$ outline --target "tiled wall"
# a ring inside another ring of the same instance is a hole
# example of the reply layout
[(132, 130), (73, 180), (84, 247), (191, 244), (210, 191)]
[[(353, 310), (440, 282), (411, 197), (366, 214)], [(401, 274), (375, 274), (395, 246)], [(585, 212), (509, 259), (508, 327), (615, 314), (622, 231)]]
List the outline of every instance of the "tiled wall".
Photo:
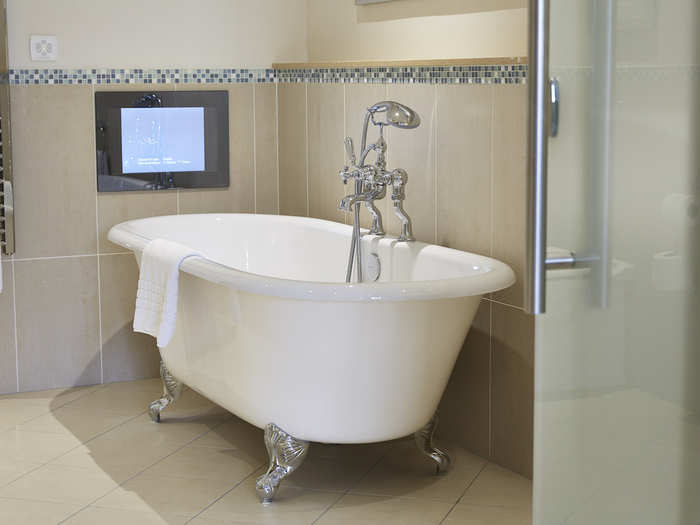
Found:
[[(109, 227), (124, 220), (154, 215), (205, 212), (253, 212), (278, 213), (278, 191), (275, 84), (209, 84), (205, 88), (229, 90), (231, 187), (225, 189), (183, 190), (155, 192), (96, 193), (95, 177), (94, 114), (94, 91), (102, 89), (144, 89), (144, 85), (125, 86), (91, 85), (11, 85), (16, 221), (16, 254), (11, 258), (3, 256), (2, 267), (5, 287), (0, 297), (0, 393), (104, 382), (156, 376), (159, 359), (152, 337), (133, 333), (131, 327), (138, 271), (133, 254), (107, 241)], [(188, 84), (185, 89), (202, 89), (201, 85)], [(176, 89), (171, 83), (158, 89)]]
[[(403, 167), (409, 174), (405, 207), (412, 218), (417, 239), (496, 257), (513, 266), (519, 281), (511, 288), (484, 298), (461, 353), (440, 408), (440, 433), (446, 438), (458, 440), (477, 453), (527, 475), (532, 475), (533, 320), (523, 312), (522, 276), (525, 244), (526, 168), (526, 85), (360, 84), (356, 83), (330, 84), (279, 84), (279, 121), (280, 213), (352, 222), (336, 208), (346, 190), (336, 173), (344, 164), (343, 136), (352, 135), (358, 148), (364, 109), (379, 100), (395, 99), (417, 110), (423, 122), (416, 130), (387, 129), (388, 168)], [(389, 233), (399, 232), (399, 222), (391, 211), (389, 198), (379, 203)]]
[[(396, 99), (418, 110), (423, 124), (415, 130), (386, 129), (389, 167), (403, 167), (409, 174), (406, 205), (418, 239), (500, 258), (512, 266), (518, 275), (518, 283), (510, 289), (484, 298), (441, 404), (441, 434), (528, 476), (532, 470), (533, 323), (522, 309), (522, 273), (524, 256), (526, 88), (520, 72), (515, 83), (494, 83), (480, 72), (486, 83), (388, 82), (385, 74), (376, 83), (298, 76), (295, 81), (206, 83), (162, 83), (157, 89), (226, 89), (230, 92), (231, 188), (164, 192), (97, 194), (95, 190), (93, 91), (103, 89), (143, 89), (143, 84), (12, 85), (17, 221), (17, 254), (2, 261), (5, 290), (0, 296), (0, 393), (157, 375), (158, 357), (151, 338), (130, 331), (138, 269), (133, 256), (105, 238), (110, 226), (128, 219), (161, 214), (239, 211), (304, 215), (351, 222), (336, 207), (346, 190), (336, 174), (344, 163), (343, 137), (351, 134), (358, 145), (364, 109), (378, 100)], [(387, 199), (380, 203), (388, 232), (397, 234), (399, 225)]]

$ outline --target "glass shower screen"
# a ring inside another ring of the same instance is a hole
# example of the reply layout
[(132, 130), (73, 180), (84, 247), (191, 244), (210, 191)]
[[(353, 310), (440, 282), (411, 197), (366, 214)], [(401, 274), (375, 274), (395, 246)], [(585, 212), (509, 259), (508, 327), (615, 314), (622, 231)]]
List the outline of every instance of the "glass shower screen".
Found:
[(549, 266), (545, 274), (545, 313), (536, 316), (534, 523), (538, 525), (642, 525), (700, 524), (700, 516), (700, 220), (698, 192), (699, 168), (700, 4), (693, 0), (591, 0), (551, 0), (549, 7), (549, 74), (558, 82), (560, 99), (558, 134), (548, 139), (546, 256), (577, 259), (576, 265)]

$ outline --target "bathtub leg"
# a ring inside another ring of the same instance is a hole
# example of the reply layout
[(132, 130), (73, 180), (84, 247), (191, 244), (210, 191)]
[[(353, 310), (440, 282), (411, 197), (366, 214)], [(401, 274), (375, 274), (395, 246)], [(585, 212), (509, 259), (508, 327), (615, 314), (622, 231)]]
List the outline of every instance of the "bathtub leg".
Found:
[(443, 451), (435, 447), (433, 443), (433, 438), (438, 422), (437, 412), (426, 425), (414, 434), (415, 440), (419, 450), (436, 462), (436, 474), (445, 473), (449, 468), (451, 460), (449, 456)]
[(184, 388), (184, 384), (171, 375), (161, 359), (160, 366), (160, 374), (163, 385), (163, 396), (149, 404), (148, 411), (153, 422), (160, 423), (160, 414), (165, 407), (175, 402), (180, 396)]
[(263, 503), (269, 503), (274, 497), (282, 480), (299, 467), (305, 458), (309, 448), (309, 442), (299, 440), (288, 434), (274, 424), (270, 423), (265, 428), (264, 438), (270, 461), (268, 471), (257, 479), (256, 490)]

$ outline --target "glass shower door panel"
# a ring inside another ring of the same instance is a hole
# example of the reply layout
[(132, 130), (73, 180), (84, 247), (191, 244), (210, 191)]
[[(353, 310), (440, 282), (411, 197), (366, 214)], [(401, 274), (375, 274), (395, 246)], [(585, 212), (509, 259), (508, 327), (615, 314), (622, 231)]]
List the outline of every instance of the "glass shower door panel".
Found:
[(700, 70), (698, 60), (700, 45), (700, 4), (693, 0), (590, 0), (550, 0), (550, 74), (559, 79), (561, 98), (559, 134), (549, 140), (547, 241), (553, 254), (572, 251), (592, 258), (590, 265), (546, 271), (546, 313), (536, 318), (534, 521), (537, 525), (642, 524), (659, 525), (700, 524), (700, 225), (698, 187), (700, 176)]

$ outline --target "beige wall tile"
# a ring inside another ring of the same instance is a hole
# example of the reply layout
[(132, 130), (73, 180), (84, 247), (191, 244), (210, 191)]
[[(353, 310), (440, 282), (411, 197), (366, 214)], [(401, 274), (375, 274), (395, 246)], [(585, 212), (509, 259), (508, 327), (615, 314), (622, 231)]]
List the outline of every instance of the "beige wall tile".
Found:
[(178, 90), (227, 90), (229, 94), (229, 163), (230, 179), (228, 188), (179, 190), (179, 213), (220, 213), (231, 212), (252, 213), (255, 208), (254, 195), (255, 173), (254, 175), (253, 144), (254, 139), (253, 126), (253, 84), (204, 84), (188, 85), (178, 86)]
[(92, 86), (12, 86), (11, 95), (13, 118), (13, 146), (15, 187), (16, 257), (59, 256), (96, 253), (95, 198), (96, 188)]
[(278, 87), (278, 99), (279, 111), (278, 115), (279, 169), (280, 214), (287, 215), (308, 216), (307, 185), (307, 121), (306, 84), (292, 84), (280, 83)]
[(15, 345), (13, 280), (12, 264), (10, 259), (3, 259), (0, 268), (2, 275), (3, 288), (0, 294), (0, 394), (16, 392), (17, 388), (16, 375), (16, 358)]
[(99, 383), (101, 378), (99, 349), (98, 322), (97, 256), (15, 262), (17, 325), (20, 383), (20, 391)]
[(309, 215), (313, 217), (344, 222), (344, 213), (338, 210), (338, 204), (345, 194), (345, 188), (337, 174), (344, 164), (344, 96), (342, 84), (308, 84), (308, 109)]
[(278, 193), (278, 183), (277, 134), (276, 130), (277, 124), (277, 106), (276, 85), (266, 84), (255, 84), (255, 91), (255, 212), (275, 214), (279, 212)]
[(177, 191), (165, 191), (131, 192), (99, 193), (97, 198), (98, 216), (99, 253), (105, 253), (124, 252), (126, 249), (111, 242), (106, 238), (111, 227), (124, 221), (141, 218), (162, 215), (172, 215), (177, 213)]
[(494, 461), (525, 476), (532, 477), (533, 429), (534, 378), (534, 317), (526, 314), (521, 310), (493, 302), (492, 307), (492, 383), (491, 387), (492, 405), (492, 457)]
[[(367, 108), (376, 103), (387, 99), (387, 85), (379, 84), (360, 84), (350, 83), (345, 85), (345, 136), (349, 136), (353, 139), (355, 151), (359, 161), (363, 123)], [(374, 203), (382, 215), (385, 224), (388, 219), (389, 214), (393, 214), (390, 195), (392, 191), (389, 189), (385, 198)], [(361, 211), (361, 225), (367, 228), (371, 227), (371, 216), (363, 205)], [(346, 194), (354, 193), (354, 185), (350, 181), (345, 188)], [(351, 225), (353, 221), (352, 215), (346, 213), (346, 222)], [(369, 154), (367, 161), (374, 162), (375, 154)], [(376, 138), (374, 134), (370, 136), (368, 132), (368, 138)], [(345, 158), (345, 164), (349, 164), (349, 159)]]
[(133, 319), (138, 279), (138, 266), (133, 254), (119, 255), (100, 256), (100, 293), (103, 372), (104, 382), (133, 380), (143, 378), (158, 377), (160, 357), (154, 338), (145, 334), (133, 332)]
[(439, 407), (439, 417), (438, 434), (446, 440), (455, 442), (484, 457), (489, 457), (490, 387), (490, 359), (491, 355), (490, 338), (491, 303), (483, 300), (480, 305), (456, 363)]
[(526, 158), (527, 136), (527, 85), (512, 85), (495, 86), (493, 134), (494, 151), (493, 156), (494, 197), (493, 256), (510, 265), (516, 273), (517, 282), (509, 288), (493, 295), (497, 300), (518, 306), (523, 305), (523, 278), (525, 251), (526, 224), (525, 219), (527, 198), (526, 193), (527, 185)]
[(492, 214), (491, 173), (491, 135), (493, 87), (488, 85), (472, 86), (453, 85), (437, 87), (438, 128), (437, 133), (437, 217), (438, 243), (453, 248), (487, 255), (491, 254), (491, 218)]
[[(435, 141), (437, 124), (435, 102), (436, 87), (432, 85), (390, 85), (388, 89), (388, 98), (407, 105), (418, 112), (422, 122), (418, 128), (411, 130), (404, 130), (393, 128), (386, 129), (388, 142), (387, 161), (387, 169), (402, 168), (408, 172), (408, 179), (404, 208), (412, 219), (414, 236), (419, 240), (426, 242), (435, 242)], [(386, 225), (388, 231), (394, 234), (400, 233), (400, 222), (392, 212), (387, 218)]]

